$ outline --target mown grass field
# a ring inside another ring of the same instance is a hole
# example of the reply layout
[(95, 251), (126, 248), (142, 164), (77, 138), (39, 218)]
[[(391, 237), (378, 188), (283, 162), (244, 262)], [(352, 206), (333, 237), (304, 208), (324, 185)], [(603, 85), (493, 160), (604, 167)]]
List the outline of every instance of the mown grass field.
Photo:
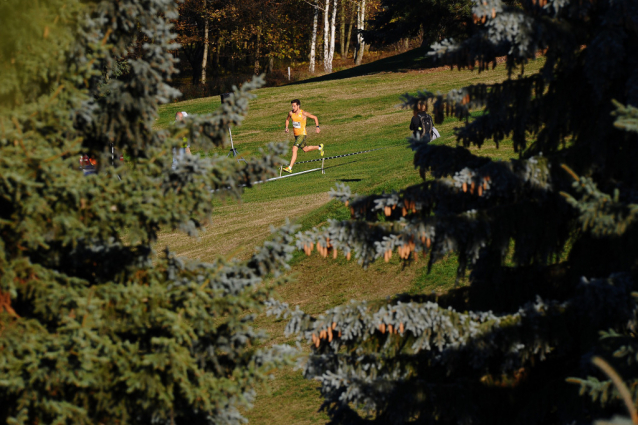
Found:
[[(254, 155), (269, 142), (287, 142), (292, 146), (292, 135), (284, 134), (284, 121), (292, 99), (301, 99), (301, 108), (319, 117), (322, 132), (315, 135), (312, 120), (308, 122), (308, 144), (324, 143), (327, 157), (371, 149), (384, 148), (374, 152), (326, 161), (326, 175), (316, 172), (262, 184), (245, 192), (241, 202), (216, 203), (213, 226), (196, 241), (182, 234), (162, 233), (160, 245), (168, 245), (182, 255), (206, 261), (220, 256), (245, 258), (270, 235), (269, 227), (282, 225), (288, 217), (306, 229), (325, 224), (329, 218), (349, 219), (349, 211), (335, 201), (330, 201), (327, 192), (339, 182), (347, 183), (356, 193), (365, 194), (387, 192), (418, 183), (420, 179), (412, 164), (413, 156), (406, 143), (411, 112), (399, 108), (401, 94), (422, 89), (442, 92), (472, 84), (502, 81), (508, 76), (503, 66), (484, 72), (414, 69), (414, 63), (425, 63), (421, 52), (402, 55), (403, 62), (396, 59), (383, 66), (366, 65), (358, 76), (352, 69), (313, 81), (286, 86), (259, 90), (243, 125), (232, 130), (235, 146), (243, 157)], [(428, 275), (425, 260), (404, 268), (395, 254), (389, 263), (377, 262), (364, 271), (354, 261), (348, 262), (341, 256), (335, 260), (321, 258), (316, 252), (310, 257), (296, 252), (289, 273), (293, 281), (278, 288), (279, 299), (314, 315), (353, 299), (381, 300), (398, 293), (443, 293), (454, 286), (456, 265), (453, 256), (436, 264)], [(322, 400), (315, 382), (305, 380), (298, 371), (287, 368), (274, 373), (274, 380), (259, 388), (255, 408), (245, 413), (252, 424), (323, 424), (328, 417), (319, 410)], [(157, 126), (168, 126), (177, 111), (200, 114), (214, 111), (220, 104), (219, 96), (164, 105)], [(286, 322), (261, 315), (256, 322), (257, 326), (267, 331), (270, 337), (266, 344), (290, 342), (282, 333)], [(515, 155), (511, 143), (505, 142), (497, 149), (489, 143), (475, 153), (497, 159), (509, 159)], [(442, 125), (437, 125), (442, 137), (433, 143), (455, 145), (454, 128), (463, 124), (449, 117)], [(298, 161), (319, 158), (318, 152), (300, 153)], [(526, 66), (526, 73), (537, 71), (543, 61), (538, 60)], [(318, 167), (316, 162), (293, 167), (296, 172)], [(194, 153), (226, 155), (228, 148), (203, 153), (194, 146)], [(390, 72), (391, 67), (402, 72)]]

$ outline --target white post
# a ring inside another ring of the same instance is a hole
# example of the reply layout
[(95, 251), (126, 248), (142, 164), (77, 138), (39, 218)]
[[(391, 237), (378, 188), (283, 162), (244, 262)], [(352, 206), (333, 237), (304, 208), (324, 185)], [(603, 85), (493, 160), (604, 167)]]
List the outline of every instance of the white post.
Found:
[(291, 76), (290, 67), (288, 67), (288, 80), (290, 81)]

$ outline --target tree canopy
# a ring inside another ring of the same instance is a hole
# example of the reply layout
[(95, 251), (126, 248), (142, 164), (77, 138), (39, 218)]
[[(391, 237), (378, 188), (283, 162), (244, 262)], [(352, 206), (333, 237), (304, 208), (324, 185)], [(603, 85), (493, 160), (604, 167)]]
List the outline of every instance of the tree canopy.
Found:
[(365, 38), (370, 42), (382, 45), (396, 42), (405, 38), (414, 38), (422, 36), (422, 45), (427, 46), (436, 41), (440, 41), (445, 38), (465, 39), (470, 33), (472, 25), (471, 14), (471, 0), (420, 0), (416, 1), (404, 0), (385, 0), (381, 2), (380, 12), (371, 20), (369, 30), (365, 32)]

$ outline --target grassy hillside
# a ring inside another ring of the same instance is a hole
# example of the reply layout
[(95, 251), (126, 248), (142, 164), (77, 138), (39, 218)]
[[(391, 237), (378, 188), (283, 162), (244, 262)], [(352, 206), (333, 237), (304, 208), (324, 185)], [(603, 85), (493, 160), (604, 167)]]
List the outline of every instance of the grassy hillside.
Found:
[[(292, 99), (300, 98), (301, 107), (319, 118), (322, 132), (317, 136), (310, 120), (308, 141), (311, 145), (325, 143), (326, 157), (369, 149), (384, 148), (374, 152), (326, 161), (326, 175), (315, 172), (263, 184), (246, 191), (241, 203), (216, 204), (214, 225), (196, 241), (179, 234), (163, 233), (160, 243), (169, 245), (182, 255), (210, 261), (218, 256), (246, 258), (269, 234), (269, 225), (280, 226), (287, 217), (307, 228), (324, 224), (328, 218), (349, 218), (349, 210), (328, 198), (327, 191), (338, 182), (345, 182), (356, 192), (365, 194), (396, 190), (421, 181), (412, 164), (412, 154), (406, 143), (411, 112), (399, 108), (399, 95), (421, 89), (443, 92), (470, 84), (496, 82), (507, 78), (504, 67), (482, 73), (427, 69), (413, 70), (416, 61), (423, 61), (422, 54), (413, 52), (404, 56), (403, 63), (394, 58), (392, 64), (369, 64), (356, 75), (356, 68), (306, 83), (259, 90), (243, 125), (232, 130), (235, 146), (243, 157), (254, 155), (267, 143), (273, 141), (292, 141), (292, 136), (284, 133), (284, 121)], [(389, 263), (377, 262), (364, 272), (355, 262), (348, 262), (342, 257), (326, 260), (314, 254), (309, 258), (298, 252), (292, 263), (293, 282), (278, 288), (280, 299), (307, 312), (316, 314), (352, 299), (380, 300), (402, 292), (416, 293), (445, 292), (454, 286), (456, 262), (452, 257), (435, 265), (431, 273), (426, 273), (425, 261), (404, 268), (395, 255)], [(318, 424), (326, 422), (327, 416), (318, 410), (322, 401), (315, 383), (303, 379), (299, 372), (288, 369), (276, 372), (275, 380), (258, 390), (256, 406), (246, 414), (252, 424)], [(219, 96), (166, 105), (162, 108), (158, 126), (165, 126), (173, 120), (175, 112), (204, 113), (212, 111), (220, 105)], [(283, 334), (284, 322), (260, 316), (256, 324), (270, 334), (267, 344), (287, 342)], [(505, 142), (497, 149), (488, 143), (477, 154), (507, 160), (514, 155), (511, 143)], [(455, 119), (448, 119), (438, 127), (442, 137), (433, 143), (455, 145), (454, 128), (460, 124)], [(228, 149), (198, 153), (196, 145), (193, 150), (201, 155), (227, 155)], [(319, 153), (300, 153), (299, 161), (319, 158)], [(316, 163), (295, 165), (294, 172), (318, 167)], [(534, 72), (542, 65), (539, 60), (526, 66), (526, 72)], [(387, 72), (400, 68), (403, 72)]]

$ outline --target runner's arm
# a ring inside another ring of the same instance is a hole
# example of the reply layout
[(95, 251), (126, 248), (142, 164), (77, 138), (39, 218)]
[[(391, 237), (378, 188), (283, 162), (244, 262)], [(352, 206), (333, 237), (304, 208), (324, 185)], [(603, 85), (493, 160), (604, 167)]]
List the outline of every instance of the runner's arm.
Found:
[(303, 113), (305, 117), (312, 119), (314, 119), (316, 126), (316, 132), (319, 133), (320, 131), (318, 119), (317, 117), (305, 111)]
[(285, 122), (285, 132), (288, 133), (289, 131), (289, 123), (291, 115), (291, 112), (288, 112)]

